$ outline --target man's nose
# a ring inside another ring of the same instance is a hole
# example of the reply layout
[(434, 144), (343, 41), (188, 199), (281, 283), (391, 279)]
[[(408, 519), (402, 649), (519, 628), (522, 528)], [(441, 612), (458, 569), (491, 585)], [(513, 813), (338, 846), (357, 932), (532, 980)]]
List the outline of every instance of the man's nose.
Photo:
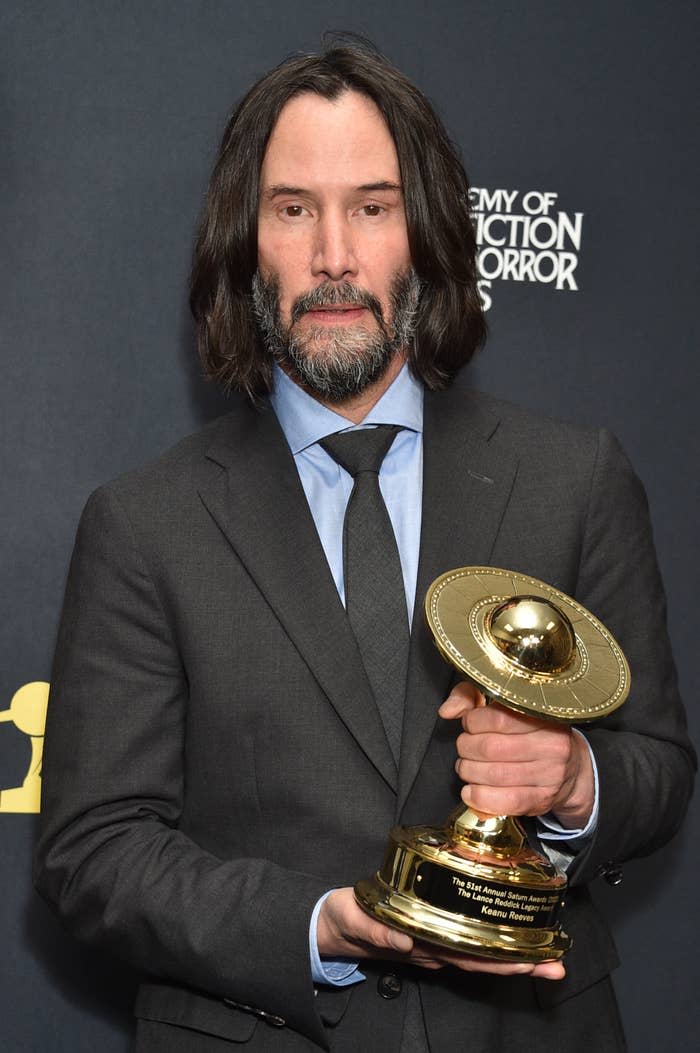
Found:
[(317, 225), (312, 268), (314, 276), (319, 276), (335, 281), (346, 279), (357, 274), (357, 261), (353, 233), (349, 219), (338, 214), (324, 216)]

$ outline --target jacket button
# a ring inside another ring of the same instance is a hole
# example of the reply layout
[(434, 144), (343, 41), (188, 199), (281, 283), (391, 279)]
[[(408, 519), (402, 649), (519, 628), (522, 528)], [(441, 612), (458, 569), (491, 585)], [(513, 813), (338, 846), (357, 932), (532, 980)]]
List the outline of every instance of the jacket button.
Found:
[(400, 978), (396, 974), (389, 973), (380, 977), (377, 984), (377, 990), (379, 995), (386, 999), (395, 999), (401, 994), (402, 988), (402, 983)]

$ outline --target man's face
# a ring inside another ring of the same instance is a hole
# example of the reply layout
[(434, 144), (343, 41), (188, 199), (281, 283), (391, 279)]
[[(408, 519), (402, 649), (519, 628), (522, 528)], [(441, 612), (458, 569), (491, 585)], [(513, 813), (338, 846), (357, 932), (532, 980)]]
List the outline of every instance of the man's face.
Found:
[(261, 172), (258, 235), (258, 272), (253, 289), (254, 310), (269, 348), (295, 378), (320, 395), (337, 401), (361, 391), (382, 374), (395, 354), (403, 354), (410, 337), (420, 285), (412, 270), (397, 154), (389, 130), (373, 102), (357, 92), (347, 92), (332, 102), (310, 93), (293, 98), (283, 109), (270, 137)]

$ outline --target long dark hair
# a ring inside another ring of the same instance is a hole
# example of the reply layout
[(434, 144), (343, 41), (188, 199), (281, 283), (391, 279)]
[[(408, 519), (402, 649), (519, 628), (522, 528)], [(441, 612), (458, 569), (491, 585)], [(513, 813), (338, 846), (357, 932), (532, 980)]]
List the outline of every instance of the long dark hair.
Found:
[(424, 285), (413, 343), (409, 351), (410, 368), (431, 390), (447, 386), (485, 339), (486, 325), (477, 287), (476, 242), (469, 216), (468, 177), (442, 123), (423, 94), (366, 41), (332, 43), (321, 54), (289, 58), (257, 82), (242, 100), (228, 122), (211, 179), (194, 254), (190, 306), (198, 327), (198, 351), (207, 374), (227, 388), (241, 388), (254, 399), (270, 390), (272, 363), (258, 332), (250, 307), (251, 282), (257, 267), (257, 225), (259, 177), (268, 140), (282, 108), (293, 97), (309, 91), (331, 101), (349, 89), (370, 97), (383, 116), (395, 143), (401, 172), (410, 251), (414, 268)]

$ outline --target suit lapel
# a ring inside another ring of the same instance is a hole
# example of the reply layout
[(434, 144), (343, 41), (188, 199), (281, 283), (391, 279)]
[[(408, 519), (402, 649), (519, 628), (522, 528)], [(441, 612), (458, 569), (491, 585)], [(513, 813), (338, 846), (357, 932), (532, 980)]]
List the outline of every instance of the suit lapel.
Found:
[(396, 767), (345, 611), (338, 596), (292, 456), (272, 409), (256, 410), (246, 404), (222, 421), (206, 457), (226, 470), (221, 471), (210, 464), (211, 472), (199, 488), (201, 499), (265, 598), (351, 734), (387, 782), (396, 790)]
[(517, 460), (500, 450), (495, 439), (499, 419), (491, 410), (485, 408), (478, 393), (461, 390), (456, 386), (445, 393), (426, 392), (424, 422), (424, 460), (421, 538), (416, 597), (412, 630), (399, 778), (397, 817), (401, 811), (417, 774), (437, 719), (436, 710), (448, 693), (455, 671), (439, 654), (425, 623), (423, 604), (428, 587), (440, 574), (460, 566), (488, 564), (517, 471)]

